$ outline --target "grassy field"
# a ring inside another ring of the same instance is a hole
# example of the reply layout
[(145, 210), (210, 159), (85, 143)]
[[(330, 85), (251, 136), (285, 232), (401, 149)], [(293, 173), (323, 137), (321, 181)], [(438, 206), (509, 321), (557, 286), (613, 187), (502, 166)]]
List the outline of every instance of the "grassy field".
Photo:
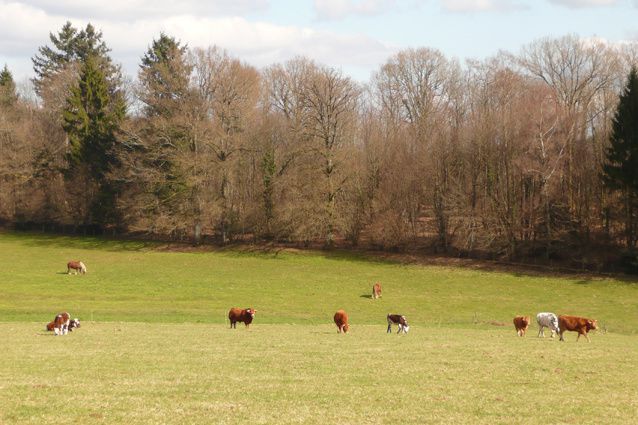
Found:
[[(0, 305), (3, 360), (0, 364), (0, 423), (301, 423), (592, 423), (638, 423), (638, 285), (636, 281), (588, 278), (555, 278), (465, 269), (394, 264), (351, 255), (318, 253), (168, 252), (144, 243), (0, 233)], [(534, 325), (526, 338), (517, 338), (510, 319), (517, 314), (534, 315), (538, 310), (595, 317), (608, 330), (591, 335), (592, 343), (575, 342), (576, 334), (567, 334), (567, 342), (536, 338)], [(44, 324), (64, 309), (83, 320), (83, 327), (61, 339), (43, 331)], [(225, 315), (230, 306), (255, 307), (258, 315), (251, 329), (228, 330)], [(385, 313), (405, 313), (412, 325), (408, 336), (385, 335)], [(330, 317), (338, 307), (350, 312), (351, 334), (338, 335)], [(85, 276), (67, 276), (65, 264), (70, 259), (82, 259), (90, 272)], [(374, 302), (368, 295), (374, 280), (383, 283), (383, 298)]]

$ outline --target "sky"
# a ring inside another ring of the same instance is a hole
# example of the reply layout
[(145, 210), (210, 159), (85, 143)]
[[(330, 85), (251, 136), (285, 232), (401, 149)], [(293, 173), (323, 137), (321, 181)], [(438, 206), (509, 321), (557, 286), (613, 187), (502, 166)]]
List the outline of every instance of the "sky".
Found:
[(448, 57), (460, 60), (488, 58), (502, 49), (516, 54), (523, 46), (541, 38), (575, 34), (584, 38), (597, 38), (612, 44), (638, 40), (638, 0), (108, 0), (56, 0), (0, 1), (0, 67), (7, 65), (19, 84), (33, 76), (31, 60), (39, 46), (50, 45), (49, 33), (57, 33), (67, 20), (80, 29), (90, 22), (101, 31), (115, 62), (122, 64), (125, 73), (135, 79), (141, 57), (161, 31), (192, 47), (219, 46), (244, 61), (260, 68), (302, 55), (338, 69), (362, 83), (395, 53), (403, 49), (425, 47), (438, 49)]

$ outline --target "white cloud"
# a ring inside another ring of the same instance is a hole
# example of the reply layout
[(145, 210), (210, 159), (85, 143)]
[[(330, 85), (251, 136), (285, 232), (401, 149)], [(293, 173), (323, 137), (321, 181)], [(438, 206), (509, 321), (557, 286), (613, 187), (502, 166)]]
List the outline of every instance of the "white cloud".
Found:
[[(233, 55), (251, 64), (260, 67), (287, 60), (297, 55), (304, 55), (326, 65), (354, 69), (359, 72), (358, 79), (366, 79), (370, 71), (396, 51), (393, 47), (386, 45), (371, 37), (357, 34), (343, 34), (300, 26), (288, 26), (265, 22), (256, 22), (241, 16), (218, 16), (207, 14), (185, 14), (169, 16), (155, 16), (148, 13), (142, 16), (128, 16), (125, 21), (97, 14), (98, 19), (91, 18), (90, 22), (103, 33), (103, 39), (112, 50), (111, 54), (115, 62), (122, 63), (127, 74), (133, 76), (137, 75), (139, 60), (151, 43), (162, 31), (191, 47), (206, 47), (214, 45), (227, 49)], [(0, 1), (0, 67), (7, 62), (17, 80), (32, 74), (30, 58), (36, 54), (39, 46), (50, 45), (49, 33), (57, 33), (68, 19), (77, 28), (83, 28), (90, 19), (71, 17), (38, 8), (32, 5)], [(71, 0), (62, 0), (60, 8), (75, 2)], [(128, 7), (122, 2), (114, 1), (115, 6)], [(264, 1), (252, 1), (254, 5)], [(33, 0), (31, 3), (46, 3)]]
[(446, 11), (461, 13), (494, 11), (503, 12), (528, 8), (527, 6), (519, 1), (513, 0), (441, 0), (442, 6)]
[(51, 15), (60, 15), (71, 18), (93, 19), (97, 17), (114, 19), (120, 21), (143, 19), (158, 17), (168, 17), (187, 13), (196, 16), (208, 15), (213, 16), (244, 15), (264, 10), (269, 4), (269, 0), (130, 0), (115, 0), (101, 1), (79, 0), (28, 0), (19, 2), (43, 11)]
[(552, 3), (570, 8), (581, 8), (603, 6), (611, 6), (617, 4), (617, 0), (548, 0)]
[(397, 5), (397, 0), (314, 0), (314, 6), (317, 17), (322, 20), (335, 20), (342, 19), (350, 15), (376, 15), (384, 12)]

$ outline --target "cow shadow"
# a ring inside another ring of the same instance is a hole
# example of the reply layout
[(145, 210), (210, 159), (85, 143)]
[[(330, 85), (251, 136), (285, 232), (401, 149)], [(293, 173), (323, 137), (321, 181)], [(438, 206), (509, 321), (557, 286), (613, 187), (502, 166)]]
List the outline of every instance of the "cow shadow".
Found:
[(363, 298), (372, 299), (372, 295), (370, 294), (364, 294), (359, 296), (361, 297), (359, 298)]

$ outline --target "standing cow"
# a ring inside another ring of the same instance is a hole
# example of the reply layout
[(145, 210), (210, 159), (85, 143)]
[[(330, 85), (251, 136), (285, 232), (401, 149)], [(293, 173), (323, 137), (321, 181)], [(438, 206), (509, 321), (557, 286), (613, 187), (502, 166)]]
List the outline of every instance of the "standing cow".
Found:
[(228, 316), (230, 323), (230, 328), (236, 328), (236, 322), (244, 322), (247, 329), (253, 320), (256, 312), (256, 310), (251, 308), (245, 309), (235, 308), (231, 308), (228, 314)]
[(79, 271), (79, 273), (84, 274), (88, 271), (85, 265), (82, 261), (69, 261), (67, 264), (67, 274), (71, 274), (72, 269), (76, 275)]
[(544, 328), (547, 327), (551, 330), (551, 337), (553, 338), (560, 330), (559, 325), (558, 318), (555, 313), (543, 312), (537, 314), (536, 318), (539, 326), (539, 330), (538, 337), (544, 337)]
[(588, 335), (588, 331), (598, 329), (597, 320), (595, 320), (574, 316), (562, 315), (558, 317), (560, 329), (560, 341), (564, 341), (563, 335), (565, 331), (571, 331), (578, 332), (577, 341), (578, 341), (581, 335), (584, 335), (588, 342), (590, 342)]
[(397, 334), (400, 334), (402, 332), (405, 334), (407, 334), (409, 330), (409, 326), (405, 316), (397, 314), (387, 314), (387, 322), (388, 326), (387, 329), (387, 333), (392, 333), (391, 328), (393, 324), (398, 324), (398, 330)]
[(339, 333), (343, 332), (344, 334), (348, 332), (349, 328), (348, 320), (348, 316), (346, 312), (343, 310), (338, 310), (335, 314), (333, 318), (335, 323), (338, 328), (338, 333)]
[(513, 321), (514, 325), (517, 332), (517, 335), (523, 337), (525, 334), (529, 326), (530, 322), (530, 317), (528, 316), (518, 316), (513, 319)]
[(378, 283), (378, 282), (374, 284), (372, 290), (372, 297), (373, 299), (377, 299), (381, 297), (381, 293), (382, 291), (380, 283)]

